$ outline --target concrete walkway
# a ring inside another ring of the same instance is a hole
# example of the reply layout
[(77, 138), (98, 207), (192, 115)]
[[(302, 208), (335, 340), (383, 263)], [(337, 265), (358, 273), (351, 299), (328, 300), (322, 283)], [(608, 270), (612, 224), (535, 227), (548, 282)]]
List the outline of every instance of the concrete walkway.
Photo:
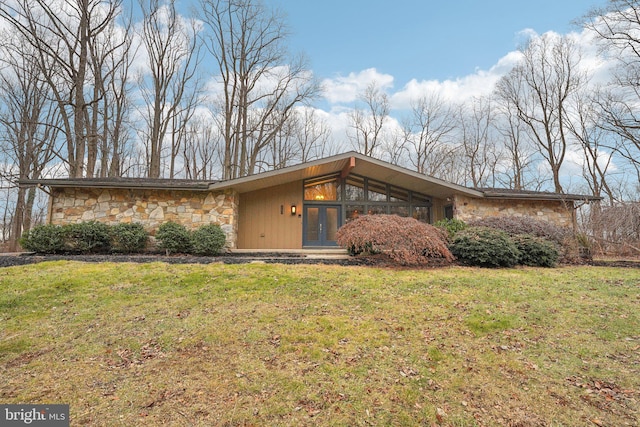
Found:
[(313, 259), (347, 259), (349, 256), (346, 250), (341, 248), (318, 248), (316, 249), (266, 249), (262, 250), (256, 249), (234, 249), (229, 251), (231, 254), (270, 258), (277, 257), (297, 257)]

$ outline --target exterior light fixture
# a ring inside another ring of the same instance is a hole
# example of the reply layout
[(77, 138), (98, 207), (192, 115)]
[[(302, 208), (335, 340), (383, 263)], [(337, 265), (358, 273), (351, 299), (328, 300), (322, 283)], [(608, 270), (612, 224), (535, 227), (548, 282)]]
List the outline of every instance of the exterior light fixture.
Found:
[(292, 216), (297, 214), (297, 209), (296, 205), (291, 205), (290, 210)]

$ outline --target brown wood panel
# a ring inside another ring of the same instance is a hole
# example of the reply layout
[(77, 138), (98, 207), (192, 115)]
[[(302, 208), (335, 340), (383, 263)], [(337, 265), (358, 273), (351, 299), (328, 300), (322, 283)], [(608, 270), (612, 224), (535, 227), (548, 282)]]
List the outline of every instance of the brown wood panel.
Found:
[[(302, 181), (296, 181), (291, 183), (240, 194), (239, 203), (238, 232), (238, 249), (300, 249), (302, 245), (302, 194), (303, 188)], [(290, 207), (293, 203), (297, 206), (297, 213), (294, 217), (290, 213)]]
[(452, 204), (452, 202), (444, 200), (445, 199), (432, 198), (432, 220), (434, 223), (440, 220), (444, 219), (444, 206)]

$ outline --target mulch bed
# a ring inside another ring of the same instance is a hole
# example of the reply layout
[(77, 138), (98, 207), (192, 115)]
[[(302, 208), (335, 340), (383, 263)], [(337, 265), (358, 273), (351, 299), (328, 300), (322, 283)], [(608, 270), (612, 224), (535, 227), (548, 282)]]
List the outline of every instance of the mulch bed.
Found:
[(139, 263), (162, 262), (173, 264), (206, 264), (213, 263), (236, 264), (259, 262), (289, 264), (325, 264), (351, 266), (376, 265), (385, 265), (384, 261), (379, 258), (367, 257), (325, 258), (311, 258), (300, 254), (266, 253), (253, 254), (248, 253), (240, 254), (226, 254), (218, 256), (201, 256), (179, 255), (170, 256), (162, 255), (125, 255), (119, 254), (97, 255), (79, 255), (75, 254), (63, 255), (47, 255), (25, 254), (0, 256), (0, 267), (6, 267), (32, 264), (47, 261), (69, 260), (73, 261), (97, 263), (104, 262), (126, 262)]
[[(387, 257), (378, 255), (365, 257), (325, 258), (308, 257), (303, 254), (275, 253), (248, 253), (236, 254), (230, 253), (217, 256), (205, 256), (177, 255), (169, 256), (157, 254), (135, 255), (110, 254), (100, 255), (80, 255), (76, 254), (46, 255), (28, 254), (0, 255), (0, 268), (14, 266), (31, 264), (48, 261), (66, 260), (97, 263), (102, 262), (126, 262), (139, 263), (162, 262), (173, 264), (204, 264), (215, 263), (234, 264), (253, 263), (258, 262), (288, 264), (292, 265), (299, 264), (315, 264), (353, 266), (369, 266), (389, 268), (436, 268), (442, 266), (437, 263), (426, 266), (400, 267)], [(592, 260), (586, 261), (581, 265), (628, 268), (640, 268), (640, 259), (634, 260), (625, 259), (623, 260), (610, 259), (606, 260)]]

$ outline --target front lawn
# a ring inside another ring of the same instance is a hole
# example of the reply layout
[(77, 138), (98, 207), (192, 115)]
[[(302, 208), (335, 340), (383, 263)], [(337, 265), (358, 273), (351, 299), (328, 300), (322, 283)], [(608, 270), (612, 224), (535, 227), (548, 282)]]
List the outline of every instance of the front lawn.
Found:
[(69, 403), (71, 410), (71, 425), (112, 426), (202, 425), (308, 426), (432, 426), (636, 426), (640, 424), (640, 269), (599, 267), (527, 268), (496, 270), (457, 267), (402, 271), (362, 267), (283, 265), (272, 264), (198, 265), (87, 263), (60, 261), (0, 269), (0, 403)]

